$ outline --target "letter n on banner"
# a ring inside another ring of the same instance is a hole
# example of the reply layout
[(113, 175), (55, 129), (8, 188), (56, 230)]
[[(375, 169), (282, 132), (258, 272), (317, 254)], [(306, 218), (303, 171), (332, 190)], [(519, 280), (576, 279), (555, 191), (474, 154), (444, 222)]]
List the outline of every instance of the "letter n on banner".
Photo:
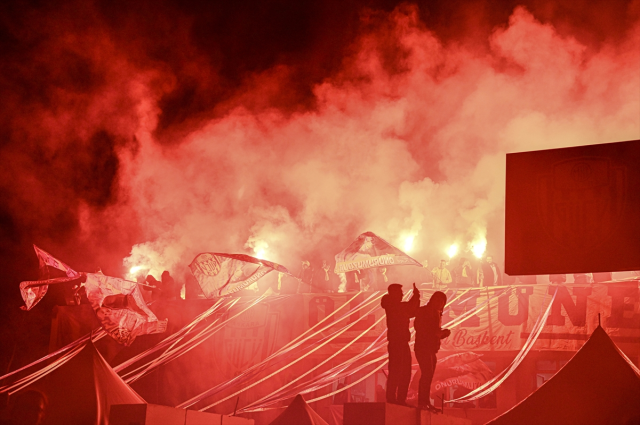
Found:
[[(550, 314), (545, 325), (552, 325), (565, 326), (565, 316), (562, 315), (561, 308), (563, 305), (573, 326), (584, 326), (586, 323), (587, 298), (592, 292), (592, 288), (588, 287), (573, 287), (573, 292), (576, 297), (575, 304), (572, 297), (569, 293), (568, 288), (564, 286), (557, 287), (558, 293), (552, 306)], [(549, 285), (548, 293), (553, 295), (557, 288)]]
[[(476, 307), (478, 298), (480, 294), (480, 291), (472, 291), (472, 294), (464, 295), (459, 299), (453, 302), (449, 307), (449, 311), (443, 315), (443, 324), (450, 320), (455, 319), (449, 314), (452, 312), (457, 316), (458, 316)], [(480, 327), (480, 318), (475, 314), (474, 314), (460, 324), (461, 327)]]
[(517, 287), (512, 290), (514, 291), (517, 299), (517, 311), (515, 315), (510, 314), (511, 293), (509, 296), (503, 296), (498, 299), (498, 319), (504, 326), (517, 326), (527, 322), (528, 318), (529, 300), (530, 295), (534, 292), (532, 287)]

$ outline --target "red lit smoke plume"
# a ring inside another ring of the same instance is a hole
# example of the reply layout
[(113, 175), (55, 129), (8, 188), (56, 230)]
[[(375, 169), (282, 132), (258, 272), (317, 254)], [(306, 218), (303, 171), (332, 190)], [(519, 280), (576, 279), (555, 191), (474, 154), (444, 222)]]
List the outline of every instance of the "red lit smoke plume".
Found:
[(266, 6), (245, 12), (253, 16), (281, 17), (270, 23), (267, 42), (256, 35), (238, 41), (224, 34), (225, 30), (252, 33), (242, 14), (216, 6), (185, 9), (169, 3), (145, 4), (125, 13), (103, 3), (68, 3), (65, 7), (11, 10), (3, 24), (2, 107), (1, 184), (6, 240), (36, 243), (82, 271), (101, 265), (109, 275), (123, 275), (130, 266), (144, 265), (180, 273), (199, 251), (264, 253), (265, 258), (295, 268), (302, 257), (330, 258), (362, 231), (372, 231), (402, 247), (406, 236), (415, 236), (413, 256), (438, 260), (453, 242), (464, 248), (486, 238), (489, 252), (502, 259), (505, 152), (640, 139), (640, 49), (639, 2), (594, 3), (612, 8), (606, 12), (561, 9), (553, 3), (530, 2), (493, 11), (486, 2), (469, 3), (468, 9), (450, 10), (436, 3), (455, 21), (446, 24), (413, 4), (353, 9), (353, 24), (338, 29), (329, 6), (289, 11), (296, 19), (276, 14)]

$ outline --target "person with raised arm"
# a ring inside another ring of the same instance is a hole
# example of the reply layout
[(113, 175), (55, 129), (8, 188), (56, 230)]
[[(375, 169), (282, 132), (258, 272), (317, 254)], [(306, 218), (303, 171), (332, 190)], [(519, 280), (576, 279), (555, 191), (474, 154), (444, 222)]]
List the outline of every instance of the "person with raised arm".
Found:
[(386, 393), (387, 402), (396, 404), (405, 405), (411, 377), (411, 354), (409, 343), (411, 336), (409, 329), (410, 318), (414, 317), (420, 304), (420, 292), (413, 283), (413, 294), (410, 300), (406, 302), (402, 302), (403, 294), (402, 285), (395, 283), (388, 286), (388, 293), (381, 298), (381, 305), (385, 310), (386, 315), (389, 362), (388, 366), (389, 370)]

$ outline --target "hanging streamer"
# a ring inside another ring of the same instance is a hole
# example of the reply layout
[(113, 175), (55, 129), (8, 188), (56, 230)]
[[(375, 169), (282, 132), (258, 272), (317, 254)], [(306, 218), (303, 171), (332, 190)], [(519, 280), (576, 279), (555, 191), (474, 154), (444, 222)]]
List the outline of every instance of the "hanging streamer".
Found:
[[(300, 386), (288, 391), (288, 393), (275, 400), (271, 400), (249, 410), (256, 402), (254, 402), (247, 406), (246, 406), (238, 411), (251, 412), (256, 411), (261, 409), (268, 405), (285, 400), (298, 393), (306, 393), (310, 391), (307, 387), (310, 385), (316, 385), (313, 379)], [(462, 322), (485, 307), (490, 300), (499, 298), (507, 293), (508, 287), (502, 291), (489, 298), (485, 303), (479, 305), (453, 320), (447, 323), (446, 326), (451, 326)], [(343, 364), (333, 368), (332, 371), (341, 368), (343, 370), (354, 364), (359, 359), (371, 353), (366, 351), (352, 359), (347, 360)], [(452, 299), (445, 305), (449, 306), (463, 295), (469, 291), (465, 290), (458, 296)], [(332, 379), (324, 385), (314, 388), (317, 389), (334, 382), (340, 378), (334, 375)], [(374, 352), (382, 347), (385, 342), (375, 347), (371, 352)], [(374, 361), (388, 357), (388, 355), (384, 354)], [(385, 364), (378, 366), (377, 370), (380, 370)], [(331, 394), (346, 390), (343, 388)], [(351, 371), (347, 373), (355, 373), (355, 371)], [(414, 333), (413, 328), (410, 332)], [(413, 342), (409, 343), (412, 347)], [(277, 389), (273, 394), (279, 391)], [(385, 317), (382, 315), (381, 319)]]
[[(256, 382), (238, 391), (199, 410), (204, 411), (229, 399), (236, 396), (241, 393), (263, 382), (279, 373), (289, 367), (299, 362), (310, 355), (318, 350), (330, 342), (355, 325), (359, 320), (348, 325), (339, 333), (333, 335), (304, 355), (296, 359), (290, 363), (281, 368)], [(374, 308), (372, 311), (376, 310)]]
[[(228, 381), (221, 383), (191, 399), (184, 402), (176, 407), (181, 408), (189, 407), (199, 401), (225, 389), (236, 383), (241, 384), (248, 375), (257, 373), (271, 360), (280, 355), (284, 356), (321, 332), (333, 326), (334, 322), (322, 327), (326, 323), (343, 308), (351, 303), (362, 292), (358, 292), (345, 303), (324, 318), (309, 329), (270, 355), (264, 360), (252, 366), (237, 376)], [(358, 311), (365, 306), (368, 300), (377, 294), (374, 293), (355, 307), (336, 320), (336, 324), (354, 312)], [(306, 335), (315, 330), (314, 334)], [(321, 327), (318, 331), (314, 329)]]
[[(139, 361), (141, 359), (161, 350), (168, 345), (187, 334), (199, 323), (218, 311), (218, 309), (222, 308), (222, 300), (228, 300), (228, 298), (219, 298), (215, 304), (195, 318), (192, 322), (185, 326), (180, 330), (167, 337), (154, 346), (148, 349), (126, 361), (114, 367), (114, 371), (118, 372), (118, 373)], [(239, 299), (235, 299), (228, 305), (232, 305)]]
[(518, 367), (535, 343), (545, 325), (558, 291), (554, 291), (554, 294), (543, 315), (540, 308), (539, 316), (526, 342), (508, 368), (507, 368), (487, 382), (469, 393), (451, 401), (451, 402), (464, 401), (472, 401), (484, 397), (499, 387), (513, 372)]
[[(72, 342), (56, 351), (14, 371), (6, 374), (0, 378), (0, 381), (4, 380), (19, 373), (64, 353), (69, 350), (72, 350), (79, 345), (86, 343), (90, 338), (94, 343), (108, 334), (103, 329), (99, 328)], [(0, 393), (7, 392), (7, 389), (13, 386), (14, 384), (28, 380), (40, 375), (45, 366), (18, 380), (4, 386), (0, 387)]]
[(208, 326), (197, 335), (170, 352), (160, 361), (155, 361), (150, 362), (149, 366), (136, 375), (125, 379), (125, 382), (130, 383), (134, 382), (146, 374), (158, 367), (169, 362), (190, 351), (213, 335), (222, 328), (230, 321), (242, 314), (263, 300), (265, 296), (264, 295), (258, 298), (243, 310), (218, 324), (215, 322)]

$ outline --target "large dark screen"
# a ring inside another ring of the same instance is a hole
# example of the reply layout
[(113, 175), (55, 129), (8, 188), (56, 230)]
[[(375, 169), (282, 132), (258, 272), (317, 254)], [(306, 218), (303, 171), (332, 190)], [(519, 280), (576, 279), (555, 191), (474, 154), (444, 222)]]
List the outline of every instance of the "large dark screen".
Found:
[(545, 274), (640, 270), (640, 140), (529, 152), (507, 154), (506, 173), (505, 272), (512, 275)]

